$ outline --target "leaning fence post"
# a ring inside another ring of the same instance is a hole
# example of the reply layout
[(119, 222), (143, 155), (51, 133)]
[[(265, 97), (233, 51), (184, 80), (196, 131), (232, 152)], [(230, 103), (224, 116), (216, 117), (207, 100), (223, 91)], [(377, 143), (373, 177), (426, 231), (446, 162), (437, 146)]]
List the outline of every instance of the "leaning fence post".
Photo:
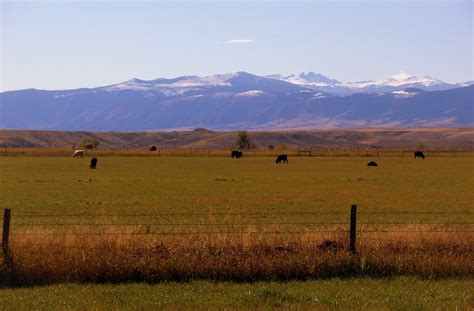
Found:
[(355, 254), (356, 250), (356, 223), (357, 209), (357, 205), (353, 205), (351, 206), (350, 225), (350, 252), (353, 254)]
[(2, 238), (2, 247), (4, 258), (8, 258), (8, 244), (9, 238), (10, 224), (10, 220), (11, 210), (9, 209), (4, 209), (3, 225)]

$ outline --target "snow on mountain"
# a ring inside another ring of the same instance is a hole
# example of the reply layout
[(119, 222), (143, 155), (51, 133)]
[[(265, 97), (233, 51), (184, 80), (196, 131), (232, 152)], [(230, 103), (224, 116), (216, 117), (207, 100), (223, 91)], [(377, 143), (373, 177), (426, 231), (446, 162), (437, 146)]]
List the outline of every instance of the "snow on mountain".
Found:
[[(31, 89), (0, 93), (0, 128), (8, 129), (89, 130), (112, 131), (144, 131), (161, 129), (165, 130), (202, 127), (210, 129), (263, 129), (386, 126), (472, 126), (472, 102), (474, 86), (438, 91), (427, 91), (422, 88), (440, 86), (439, 80), (423, 76), (396, 75), (377, 82), (357, 82), (359, 88), (344, 87), (342, 83), (325, 80), (316, 74), (312, 75), (263, 77), (244, 72), (203, 77), (187, 76), (170, 79), (161, 78), (153, 80), (132, 79), (122, 83), (97, 88), (50, 91)], [(289, 82), (293, 80), (302, 84)], [(339, 92), (347, 94), (330, 94)]]
[(234, 96), (260, 96), (265, 94), (266, 93), (261, 90), (251, 90), (244, 92), (238, 93)]
[(337, 80), (331, 79), (321, 74), (312, 72), (302, 73), (299, 76), (293, 75), (284, 76), (277, 74), (265, 76), (268, 78), (271, 78), (280, 80), (303, 86), (326, 86), (335, 85), (341, 83)]
[(401, 98), (412, 97), (417, 95), (417, 93), (413, 92), (409, 92), (405, 90), (400, 90), (402, 91), (393, 91), (392, 94), (394, 94), (396, 98)]
[(342, 84), (352, 88), (359, 89), (365, 88), (373, 86), (383, 86), (396, 87), (412, 85), (422, 85), (428, 87), (435, 85), (444, 83), (443, 81), (436, 79), (430, 77), (425, 75), (410, 75), (403, 73), (393, 75), (383, 80), (379, 81), (355, 82), (350, 82)]
[(471, 85), (470, 81), (462, 84), (456, 83), (449, 83), (424, 75), (411, 75), (404, 73), (396, 74), (379, 81), (373, 81), (341, 82), (335, 79), (331, 79), (319, 73), (310, 72), (308, 73), (302, 73), (298, 76), (294, 75), (285, 76), (277, 75), (271, 75), (267, 77), (288, 82), (301, 86), (337, 94), (365, 93), (402, 91), (406, 88), (413, 87), (425, 90), (446, 90)]
[(188, 92), (193, 92), (207, 90), (213, 88), (232, 87), (236, 85), (244, 85), (247, 89), (243, 91), (249, 91), (252, 84), (264, 83), (268, 84), (270, 80), (278, 80), (298, 87), (336, 94), (341, 94), (346, 95), (356, 93), (387, 93), (401, 91), (407, 88), (416, 88), (424, 90), (446, 90), (459, 87), (471, 85), (472, 81), (460, 84), (456, 83), (449, 83), (424, 75), (411, 75), (403, 73), (397, 74), (378, 81), (341, 82), (335, 79), (329, 78), (319, 73), (311, 72), (285, 76), (277, 74), (262, 77), (243, 72), (235, 72), (237, 73), (219, 74), (202, 77), (194, 76), (184, 76), (171, 79), (161, 78), (150, 80), (143, 80), (135, 78), (125, 82), (101, 88), (102, 90), (111, 91), (144, 91), (157, 92), (167, 96), (182, 95)]
[[(320, 84), (314, 83), (294, 75), (289, 75), (291, 76), (288, 76), (283, 79), (284, 81), (299, 85), (306, 85), (311, 86), (318, 85)], [(324, 85), (326, 85), (325, 83)]]
[(192, 76), (184, 76), (172, 79), (160, 78), (152, 80), (143, 80), (135, 78), (125, 82), (105, 87), (103, 89), (107, 91), (121, 91), (125, 90), (140, 91), (162, 91), (162, 93), (168, 96), (182, 94), (188, 91), (209, 87), (224, 86), (231, 86), (231, 84), (227, 81), (237, 76), (240, 73), (230, 73), (228, 74), (218, 74), (204, 77)]

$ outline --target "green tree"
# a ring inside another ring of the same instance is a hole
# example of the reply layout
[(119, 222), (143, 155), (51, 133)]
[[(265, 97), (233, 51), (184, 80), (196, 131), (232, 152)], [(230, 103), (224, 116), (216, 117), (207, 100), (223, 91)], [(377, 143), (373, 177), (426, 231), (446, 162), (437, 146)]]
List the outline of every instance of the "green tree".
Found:
[(100, 143), (100, 141), (96, 138), (84, 138), (82, 141), (81, 146), (84, 147), (86, 145), (90, 144), (92, 145), (94, 149), (98, 149), (97, 148)]
[(239, 131), (237, 137), (237, 138), (234, 144), (235, 148), (241, 150), (250, 150), (250, 149), (255, 146), (253, 145), (248, 135), (247, 131)]
[(274, 150), (274, 147), (271, 143), (268, 147), (269, 150)]
[(286, 144), (281, 143), (279, 147), (280, 150), (286, 150), (287, 148)]

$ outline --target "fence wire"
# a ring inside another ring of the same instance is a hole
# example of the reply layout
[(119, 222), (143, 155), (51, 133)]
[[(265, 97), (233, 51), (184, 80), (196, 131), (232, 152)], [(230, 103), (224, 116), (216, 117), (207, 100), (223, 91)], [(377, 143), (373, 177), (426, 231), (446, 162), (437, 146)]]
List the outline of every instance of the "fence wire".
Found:
[[(335, 211), (311, 212), (246, 212), (177, 213), (147, 213), (125, 214), (13, 214), (12, 219), (19, 218), (20, 222), (12, 221), (11, 226), (11, 242), (20, 246), (31, 247), (41, 247), (57, 249), (71, 248), (84, 249), (101, 249), (101, 247), (91, 247), (80, 245), (75, 246), (65, 245), (60, 246), (53, 243), (35, 243), (18, 239), (22, 237), (40, 237), (44, 236), (55, 237), (120, 236), (151, 236), (155, 237), (164, 236), (244, 235), (321, 235), (328, 234), (329, 238), (332, 234), (345, 235), (349, 233), (350, 221), (289, 221), (261, 222), (257, 221), (232, 223), (233, 222), (207, 222), (203, 220), (164, 222), (158, 218), (173, 217), (254, 217), (277, 216), (304, 216), (313, 217), (325, 215), (349, 216), (349, 212)], [(465, 234), (469, 236), (474, 233), (474, 222), (468, 221), (454, 221), (450, 222), (436, 221), (363, 221), (357, 221), (357, 226), (361, 226), (357, 232), (357, 245), (364, 245), (364, 242), (395, 243), (414, 245), (424, 245), (431, 243), (424, 240), (416, 241), (404, 239), (395, 239), (388, 234), (407, 233), (417, 233), (429, 235), (442, 233), (451, 234)], [(141, 232), (114, 231), (110, 232), (63, 232), (24, 232), (15, 230), (19, 228), (29, 228), (42, 227), (38, 230), (43, 230), (48, 227), (58, 228), (97, 227), (101, 228), (118, 227), (125, 228), (138, 226), (158, 228), (164, 226), (164, 230), (160, 230)], [(384, 215), (474, 215), (474, 212), (468, 211), (447, 212), (441, 211), (431, 211), (425, 212), (417, 211), (369, 212), (359, 211), (356, 215)], [(265, 230), (236, 230), (231, 228), (253, 227), (260, 228), (266, 226), (282, 226), (278, 229), (272, 228)], [(393, 226), (414, 226), (421, 226), (422, 229), (400, 228), (389, 229)], [(176, 231), (165, 229), (172, 227), (194, 229), (186, 231)], [(116, 221), (122, 219), (122, 222), (104, 222), (104, 218), (112, 218)], [(139, 222), (143, 217), (156, 218), (155, 222), (149, 219), (145, 222)], [(212, 230), (212, 228), (227, 226), (229, 230)], [(124, 218), (135, 218), (138, 222), (130, 221), (123, 222)], [(59, 221), (48, 222), (48, 218), (58, 218)], [(60, 221), (64, 218), (72, 218), (71, 222)], [(39, 222), (25, 222), (32, 219), (38, 218)], [(199, 230), (202, 226), (207, 226), (208, 230)], [(336, 229), (332, 228), (323, 228), (326, 227), (343, 226)], [(442, 226), (447, 228), (436, 228), (436, 226)], [(375, 238), (373, 234), (381, 235)], [(95, 218), (98, 222), (90, 221)], [(120, 246), (119, 248), (133, 249)], [(459, 227), (454, 229), (448, 227)], [(85, 222), (80, 222), (81, 218)]]
[[(59, 217), (57, 218), (66, 217), (156, 217), (179, 216), (183, 216), (187, 217), (192, 216), (206, 216), (210, 217), (219, 216), (255, 216), (278, 215), (346, 215), (349, 213), (342, 211), (324, 211), (318, 212), (302, 211), (300, 212), (246, 212), (236, 213), (232, 212), (218, 213), (150, 213), (124, 214), (15, 214), (15, 217), (25, 218), (32, 217)], [(468, 211), (456, 211), (452, 212), (436, 211), (399, 211), (377, 212), (370, 212), (358, 211), (357, 215), (404, 215), (402, 214), (411, 215), (409, 214), (418, 215), (432, 215), (430, 214), (438, 215), (474, 215), (474, 212)]]

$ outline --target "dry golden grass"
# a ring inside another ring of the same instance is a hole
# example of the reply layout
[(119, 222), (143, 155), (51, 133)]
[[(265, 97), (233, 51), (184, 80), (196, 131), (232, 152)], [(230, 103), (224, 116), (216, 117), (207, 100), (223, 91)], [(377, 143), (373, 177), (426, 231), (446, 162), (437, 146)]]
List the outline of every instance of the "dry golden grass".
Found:
[(278, 280), (301, 280), (334, 277), (415, 275), (423, 278), (464, 277), (472, 276), (474, 272), (474, 234), (470, 232), (450, 232), (446, 231), (428, 232), (425, 226), (398, 227), (384, 232), (359, 232), (357, 254), (353, 257), (348, 250), (348, 233), (337, 228), (332, 232), (284, 233), (273, 233), (265, 234), (261, 232), (279, 232), (274, 227), (252, 233), (253, 228), (247, 228), (240, 233), (234, 233), (233, 228), (225, 228), (232, 233), (204, 234), (178, 234), (172, 235), (144, 234), (144, 228), (137, 227), (130, 229), (110, 227), (99, 234), (81, 234), (57, 235), (52, 231), (23, 231), (21, 235), (13, 236), (10, 249), (11, 267), (4, 266), (0, 278), (14, 285), (39, 284), (61, 282), (122, 282), (143, 281), (147, 282), (192, 280), (196, 279), (236, 281)]
[[(459, 128), (377, 128), (355, 129), (309, 130), (275, 131), (248, 131), (253, 143), (264, 149), (271, 144), (276, 147), (283, 143), (290, 148), (301, 148), (311, 146), (315, 146), (327, 148), (340, 147), (364, 147), (368, 146), (412, 148), (421, 143), (428, 148), (462, 148), (467, 147), (473, 149), (474, 127), (463, 127)], [(225, 149), (231, 147), (237, 136), (237, 132), (216, 132), (204, 130), (171, 132), (106, 132), (60, 131), (4, 130), (0, 130), (0, 147), (66, 147), (77, 146), (86, 138), (96, 138), (101, 142), (100, 147), (112, 148), (123, 147), (148, 147), (155, 144), (159, 148)]]

